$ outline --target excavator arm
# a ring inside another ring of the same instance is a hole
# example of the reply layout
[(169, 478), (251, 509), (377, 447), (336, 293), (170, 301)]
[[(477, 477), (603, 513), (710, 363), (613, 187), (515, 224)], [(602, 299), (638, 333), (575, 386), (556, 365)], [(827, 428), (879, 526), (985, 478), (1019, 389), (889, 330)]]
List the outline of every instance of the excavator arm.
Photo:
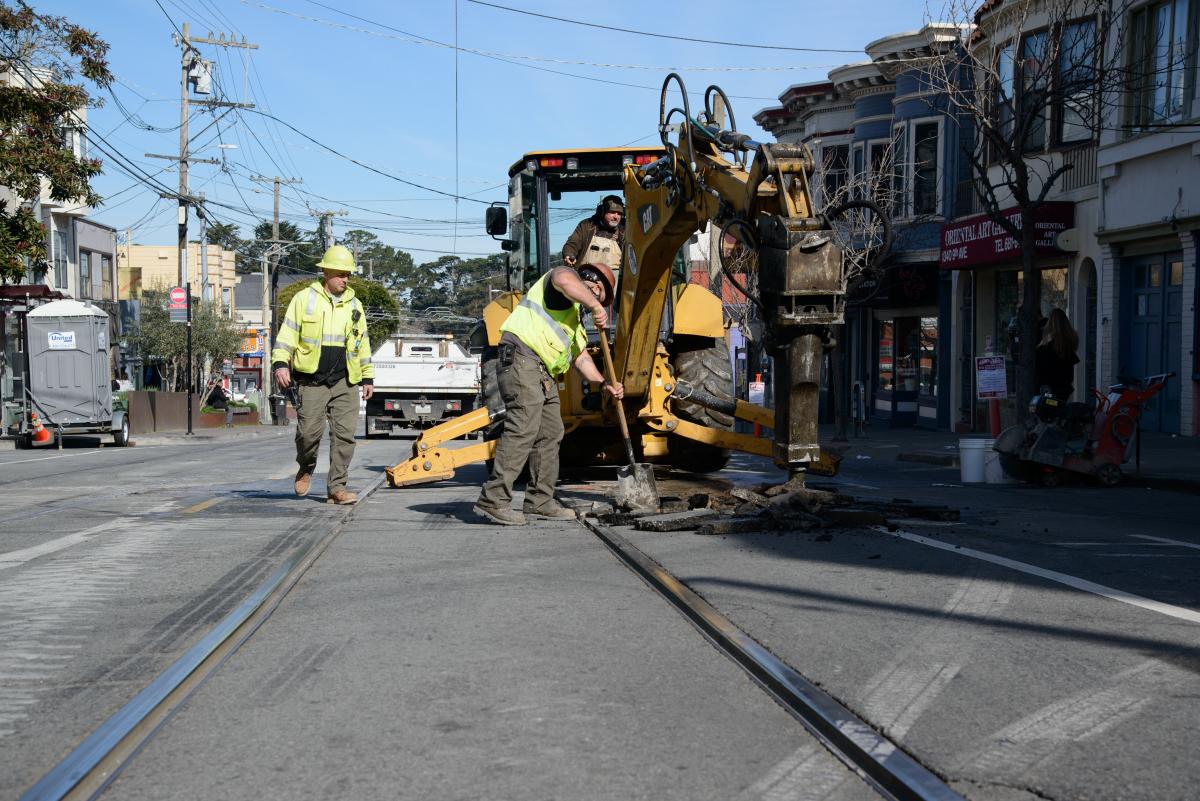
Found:
[[(643, 398), (649, 393), (652, 363), (667, 299), (671, 265), (677, 251), (692, 234), (707, 223), (718, 225), (758, 252), (758, 296), (747, 299), (758, 304), (769, 334), (768, 344), (775, 361), (774, 461), (796, 473), (821, 458), (817, 437), (817, 409), (822, 351), (831, 338), (831, 327), (843, 321), (845, 289), (841, 250), (834, 242), (824, 218), (814, 212), (808, 181), (813, 169), (812, 157), (803, 145), (759, 143), (718, 125), (710, 101), (725, 94), (715, 86), (706, 91), (706, 109), (701, 117), (692, 116), (683, 80), (673, 73), (664, 81), (660, 105), (659, 129), (668, 154), (650, 165), (625, 167), (627, 249), (620, 292), (615, 362), (628, 397)], [(672, 83), (677, 84), (683, 107), (666, 111), (666, 99)], [(672, 131), (679, 131), (676, 143), (668, 140)]]

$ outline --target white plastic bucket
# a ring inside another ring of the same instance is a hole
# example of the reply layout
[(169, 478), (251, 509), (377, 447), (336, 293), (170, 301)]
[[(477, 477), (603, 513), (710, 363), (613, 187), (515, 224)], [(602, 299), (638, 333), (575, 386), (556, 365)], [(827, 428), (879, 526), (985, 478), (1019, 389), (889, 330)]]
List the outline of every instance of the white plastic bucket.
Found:
[[(1003, 480), (1002, 473), (998, 460), (998, 453), (992, 450), (994, 440), (989, 438), (965, 438), (959, 440), (959, 453), (961, 481), (965, 483), (999, 483)], [(1000, 478), (994, 481), (989, 481), (988, 471), (989, 461)]]

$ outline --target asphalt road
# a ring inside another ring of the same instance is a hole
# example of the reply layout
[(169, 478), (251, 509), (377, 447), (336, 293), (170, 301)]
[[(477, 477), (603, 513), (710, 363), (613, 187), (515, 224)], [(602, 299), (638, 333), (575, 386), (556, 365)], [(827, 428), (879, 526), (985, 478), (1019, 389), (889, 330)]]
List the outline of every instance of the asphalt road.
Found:
[[(346, 511), (323, 503), (323, 482), (317, 481), (309, 499), (295, 499), (291, 486), (295, 467), (290, 429), (273, 429), (193, 443), (96, 448), (90, 439), (69, 440), (64, 450), (0, 451), (0, 706), (0, 798), (14, 798), (186, 650), (298, 548), (321, 535)], [(351, 486), (364, 484), (379, 474), (360, 465), (381, 463), (399, 448), (380, 442), (360, 442)]]
[[(875, 795), (578, 525), (546, 522), (520, 530), (477, 524), (468, 513), (483, 472), (476, 466), (440, 486), (376, 492), (265, 625), (191, 700), (108, 791), (111, 798), (502, 798), (859, 799)], [(747, 531), (727, 537), (622, 532), (763, 643), (973, 799), (1191, 799), (1200, 780), (1194, 730), (1200, 707), (1200, 589), (1195, 578), (1200, 549), (1200, 497), (1133, 488), (961, 486), (956, 469), (850, 457), (835, 482), (852, 495), (945, 503), (962, 509), (961, 522), (787, 534)], [(290, 433), (211, 445), (0, 453), (0, 740), (0, 797), (14, 797), (202, 634), (295, 548), (330, 529), (344, 511), (291, 496)], [(761, 460), (739, 457), (718, 479), (659, 475), (664, 492), (776, 481), (781, 475)], [(406, 441), (360, 442), (351, 484), (363, 485), (404, 454)], [(564, 495), (600, 499), (612, 486), (598, 473), (564, 480)]]

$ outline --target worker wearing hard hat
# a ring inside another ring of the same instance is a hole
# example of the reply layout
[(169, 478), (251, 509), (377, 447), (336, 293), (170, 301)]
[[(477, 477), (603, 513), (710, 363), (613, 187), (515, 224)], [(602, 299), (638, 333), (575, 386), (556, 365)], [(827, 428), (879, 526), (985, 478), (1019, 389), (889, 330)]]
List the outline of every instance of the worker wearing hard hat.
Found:
[(294, 296), (280, 326), (272, 356), (276, 382), (283, 390), (295, 383), (298, 391), (296, 446), (298, 467), (294, 485), (297, 496), (307, 496), (315, 470), (320, 442), (328, 420), (330, 432), (330, 459), (327, 477), (327, 503), (353, 504), (358, 497), (346, 487), (348, 469), (355, 449), (355, 432), (359, 411), (359, 384), (365, 400), (372, 396), (374, 375), (365, 312), (348, 281), (357, 268), (350, 250), (337, 244), (327, 249), (318, 265), (324, 276)]
[(566, 264), (578, 268), (588, 264), (603, 264), (612, 271), (614, 288), (620, 275), (625, 242), (625, 208), (623, 200), (618, 195), (608, 195), (603, 198), (596, 208), (594, 214), (580, 222), (564, 244), (562, 251), (563, 259)]
[[(536, 281), (502, 326), (499, 348), (498, 383), (505, 406), (504, 428), (494, 454), (492, 469), (473, 511), (482, 518), (503, 525), (525, 525), (527, 515), (548, 518), (574, 519), (575, 513), (561, 504), (553, 494), (559, 471), (559, 449), (564, 433), (557, 384), (573, 365), (586, 380), (604, 384), (604, 377), (586, 350), (587, 336), (580, 316), (584, 307), (591, 310), (596, 327), (602, 331), (607, 323), (606, 307), (612, 302), (615, 281), (611, 270), (604, 264), (582, 266), (578, 272), (561, 266)], [(513, 485), (527, 462), (530, 471), (522, 511), (512, 509)], [(619, 400), (624, 394), (622, 384), (606, 384), (606, 390)]]

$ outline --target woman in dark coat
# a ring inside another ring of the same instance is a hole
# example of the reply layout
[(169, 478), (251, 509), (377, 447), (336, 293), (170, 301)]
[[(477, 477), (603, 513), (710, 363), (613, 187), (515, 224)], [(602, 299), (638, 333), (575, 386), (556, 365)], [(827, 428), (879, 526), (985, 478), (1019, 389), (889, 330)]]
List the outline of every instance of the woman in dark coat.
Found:
[(1052, 310), (1046, 323), (1043, 336), (1036, 349), (1035, 370), (1035, 380), (1038, 387), (1048, 387), (1055, 398), (1064, 401), (1068, 400), (1073, 390), (1074, 366), (1080, 362), (1077, 354), (1078, 344), (1078, 335), (1071, 325), (1067, 316), (1061, 309), (1056, 308)]

